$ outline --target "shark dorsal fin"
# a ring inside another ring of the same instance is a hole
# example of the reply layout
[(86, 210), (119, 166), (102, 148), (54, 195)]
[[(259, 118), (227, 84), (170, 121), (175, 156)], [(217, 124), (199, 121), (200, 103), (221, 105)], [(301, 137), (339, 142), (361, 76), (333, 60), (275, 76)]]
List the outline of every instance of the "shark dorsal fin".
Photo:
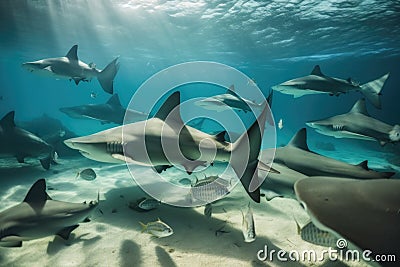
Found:
[(366, 161), (363, 161), (360, 163), (356, 165), (364, 169), (365, 170), (369, 170), (368, 164), (368, 160), (364, 160)]
[(352, 113), (359, 113), (363, 114), (367, 116), (369, 116), (368, 112), (367, 112), (365, 100), (363, 97), (362, 99), (358, 100), (354, 105), (350, 111)]
[(11, 128), (15, 127), (14, 117), (15, 115), (15, 111), (11, 111), (5, 115), (0, 121), (0, 126), (4, 128)]
[(168, 118), (169, 121), (172, 120), (179, 123), (183, 124), (180, 113), (180, 92), (176, 91), (168, 97), (159, 109), (157, 113), (156, 113), (154, 117), (160, 119), (164, 121)]
[(288, 145), (291, 146), (293, 146), (299, 148), (303, 150), (309, 151), (309, 149), (307, 143), (307, 137), (306, 128), (302, 128), (293, 136)]
[(66, 55), (67, 58), (71, 60), (76, 60), (77, 62), (78, 58), (77, 53), (78, 45), (74, 45), (68, 52)]
[(51, 198), (47, 195), (46, 190), (46, 184), (45, 179), (40, 179), (34, 183), (28, 192), (23, 202), (39, 204), (46, 202), (46, 200), (51, 200)]
[(120, 102), (118, 94), (113, 94), (115, 95), (111, 96), (107, 102), (107, 104), (111, 105), (112, 106), (122, 106)]
[(322, 73), (319, 65), (315, 65), (311, 73), (311, 75), (322, 76), (324, 76), (324, 74)]

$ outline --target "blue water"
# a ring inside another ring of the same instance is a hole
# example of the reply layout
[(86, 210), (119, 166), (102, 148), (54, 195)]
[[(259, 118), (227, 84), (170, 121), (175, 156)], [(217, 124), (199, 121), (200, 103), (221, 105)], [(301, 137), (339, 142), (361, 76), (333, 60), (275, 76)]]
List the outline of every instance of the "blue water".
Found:
[[(16, 121), (26, 121), (46, 114), (62, 121), (65, 126), (79, 135), (89, 134), (116, 125), (102, 125), (96, 121), (71, 119), (59, 111), (60, 107), (106, 102), (109, 97), (94, 78), (90, 83), (81, 83), (77, 86), (72, 82), (34, 75), (21, 68), (21, 63), (48, 57), (63, 56), (75, 44), (79, 44), (78, 57), (86, 63), (93, 62), (101, 69), (118, 55), (121, 68), (115, 78), (114, 87), (124, 106), (128, 104), (132, 95), (143, 82), (158, 72), (173, 65), (190, 61), (213, 61), (229, 65), (241, 71), (253, 79), (266, 96), (271, 87), (289, 79), (309, 74), (315, 64), (319, 64), (325, 74), (345, 79), (349, 77), (362, 83), (368, 82), (390, 71), (390, 76), (383, 89), (382, 103), (383, 109), (378, 110), (368, 103), (368, 109), (371, 115), (392, 125), (399, 122), (400, 107), (398, 101), (400, 94), (398, 88), (400, 73), (399, 63), (400, 51), (400, 3), (396, 1), (135, 1), (17, 1), (5, 0), (0, 2), (0, 46), (2, 53), (0, 60), (1, 79), (0, 96), (0, 115), (16, 109)], [(285, 129), (278, 133), (278, 143), (285, 143), (307, 121), (347, 112), (361, 95), (355, 92), (337, 97), (322, 95), (305, 96), (297, 99), (275, 92), (273, 110), (276, 122), (282, 117)], [(91, 92), (98, 94), (95, 100), (89, 96)], [(194, 97), (200, 93), (194, 90)]]

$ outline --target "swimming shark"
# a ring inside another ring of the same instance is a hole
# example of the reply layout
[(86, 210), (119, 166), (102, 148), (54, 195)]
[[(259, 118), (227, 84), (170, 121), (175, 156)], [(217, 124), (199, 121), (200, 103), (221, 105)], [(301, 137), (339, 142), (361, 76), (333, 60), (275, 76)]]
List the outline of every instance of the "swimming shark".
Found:
[(73, 118), (83, 119), (87, 118), (90, 119), (99, 120), (102, 124), (111, 123), (119, 124), (123, 124), (125, 114), (127, 114), (128, 118), (137, 121), (146, 119), (148, 116), (148, 114), (133, 110), (129, 109), (125, 109), (121, 104), (119, 99), (118, 94), (114, 94), (105, 104), (90, 104), (71, 107), (66, 107), (60, 108), (60, 111)]
[(54, 160), (56, 156), (54, 148), (46, 142), (37, 136), (30, 132), (16, 126), (14, 120), (15, 111), (11, 111), (4, 116), (0, 121), (0, 155), (5, 156), (9, 156), (16, 157), (19, 163), (23, 163), (25, 157), (29, 157), (38, 158), (43, 168), (47, 170), (50, 168), (50, 165)]
[(97, 207), (99, 201), (91, 201), (88, 203), (72, 203), (53, 200), (46, 194), (46, 183), (44, 179), (40, 179), (34, 183), (28, 192), (23, 202), (8, 209), (0, 212), (0, 246), (11, 247), (20, 247), (24, 241), (41, 238), (52, 235), (58, 235), (67, 241), (71, 232), (78, 227), (80, 222), (87, 220), (92, 211)]
[[(64, 141), (66, 145), (81, 152), (86, 157), (97, 161), (115, 163), (127, 162), (147, 166), (151, 166), (159, 173), (175, 165), (183, 166), (190, 175), (195, 168), (201, 165), (205, 166), (214, 162), (229, 162), (238, 176), (249, 195), (256, 202), (260, 201), (259, 185), (256, 170), (259, 164), (258, 157), (261, 145), (268, 108), (266, 104), (258, 119), (253, 123), (247, 131), (240, 136), (238, 140), (233, 143), (222, 140), (217, 136), (208, 134), (184, 124), (180, 114), (180, 92), (176, 91), (168, 97), (153, 118), (113, 128), (87, 136), (69, 139)], [(266, 165), (261, 168), (268, 169)]]
[[(294, 186), (295, 182), (301, 179), (313, 176), (324, 176), (363, 179), (382, 179), (389, 178), (395, 174), (394, 172), (379, 172), (369, 169), (368, 164), (366, 160), (356, 165), (351, 164), (321, 155), (308, 149), (306, 128), (302, 128), (295, 134), (287, 145), (276, 149), (272, 167), (280, 173), (278, 174), (270, 172), (262, 185), (262, 190), (269, 201), (272, 197), (281, 196), (294, 198)], [(270, 153), (268, 149), (261, 150), (259, 160), (267, 164), (269, 160), (267, 158)], [(259, 174), (263, 176), (263, 171), (259, 170)]]
[(45, 75), (46, 76), (52, 76), (58, 78), (64, 78), (73, 80), (77, 86), (82, 81), (88, 82), (94, 77), (96, 77), (104, 91), (110, 94), (113, 94), (113, 81), (119, 68), (119, 63), (117, 63), (118, 57), (111, 62), (102, 70), (97, 69), (94, 63), (87, 64), (79, 60), (77, 54), (78, 45), (74, 45), (64, 57), (51, 58), (47, 58), (31, 62), (22, 63), (22, 67), (31, 72)]
[[(337, 179), (333, 177), (312, 177), (300, 180), (295, 185), (295, 191), (298, 200), (306, 210), (315, 226), (322, 230), (327, 231), (340, 238), (344, 238), (347, 242), (342, 243), (342, 248), (352, 249), (353, 246), (360, 250), (368, 250), (372, 252), (366, 256), (372, 258), (376, 255), (396, 255), (396, 260), (400, 259), (400, 232), (399, 228), (400, 222), (400, 180), (396, 179), (381, 180), (369, 180)], [(386, 263), (397, 266), (395, 261), (389, 262)]]
[(234, 85), (231, 85), (225, 94), (215, 95), (195, 102), (195, 105), (202, 107), (209, 110), (214, 110), (220, 112), (232, 108), (240, 111), (244, 111), (245, 113), (250, 112), (254, 109), (258, 109), (263, 108), (263, 103), (259, 104), (249, 100), (243, 98), (237, 95), (235, 91)]
[(385, 82), (389, 75), (388, 73), (377, 79), (362, 85), (355, 82), (350, 78), (345, 80), (324, 75), (321, 70), (319, 65), (316, 65), (310, 75), (293, 79), (272, 87), (272, 89), (283, 93), (292, 95), (296, 98), (309, 94), (321, 94), (338, 95), (352, 91), (359, 91), (376, 107), (380, 109), (381, 108), (380, 95)]
[(378, 141), (383, 146), (387, 143), (395, 143), (400, 141), (400, 125), (396, 125), (392, 126), (376, 119), (371, 117), (366, 110), (365, 100), (360, 98), (354, 105), (351, 110), (347, 113), (320, 120), (308, 122), (305, 124), (308, 126), (316, 129), (316, 131), (322, 134), (339, 138), (352, 138), (366, 140)]

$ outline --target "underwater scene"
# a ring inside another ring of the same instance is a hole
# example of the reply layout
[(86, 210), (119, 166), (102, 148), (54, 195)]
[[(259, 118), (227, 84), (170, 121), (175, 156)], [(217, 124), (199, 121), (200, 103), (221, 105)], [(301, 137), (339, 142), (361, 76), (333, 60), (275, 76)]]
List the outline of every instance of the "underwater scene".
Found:
[(377, 0), (270, 0), (225, 1), (195, 0), (0, 0), (0, 7), (0, 201), (0, 266), (400, 266), (400, 90), (400, 2)]

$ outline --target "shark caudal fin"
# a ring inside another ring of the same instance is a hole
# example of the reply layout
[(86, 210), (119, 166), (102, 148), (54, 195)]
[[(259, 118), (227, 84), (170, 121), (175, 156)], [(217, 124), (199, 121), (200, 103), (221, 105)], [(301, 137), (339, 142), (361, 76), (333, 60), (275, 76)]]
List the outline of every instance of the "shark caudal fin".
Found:
[[(232, 144), (232, 150), (230, 164), (239, 178), (246, 191), (253, 200), (258, 203), (260, 202), (260, 188), (261, 183), (258, 178), (258, 173), (257, 168), (259, 164), (258, 158), (261, 147), (262, 139), (268, 110), (268, 105), (265, 104), (263, 111), (258, 118), (245, 133), (242, 134), (236, 142)], [(249, 155), (246, 162), (245, 155)]]
[(117, 57), (111, 62), (101, 71), (99, 72), (97, 77), (100, 84), (104, 91), (110, 94), (113, 94), (113, 82), (119, 68), (119, 64), (117, 61), (119, 57)]
[(361, 92), (376, 108), (381, 109), (381, 102), (380, 97), (381, 93), (380, 93), (383, 87), (385, 82), (389, 75), (389, 72), (381, 77), (373, 81), (367, 83), (363, 85), (361, 85)]

